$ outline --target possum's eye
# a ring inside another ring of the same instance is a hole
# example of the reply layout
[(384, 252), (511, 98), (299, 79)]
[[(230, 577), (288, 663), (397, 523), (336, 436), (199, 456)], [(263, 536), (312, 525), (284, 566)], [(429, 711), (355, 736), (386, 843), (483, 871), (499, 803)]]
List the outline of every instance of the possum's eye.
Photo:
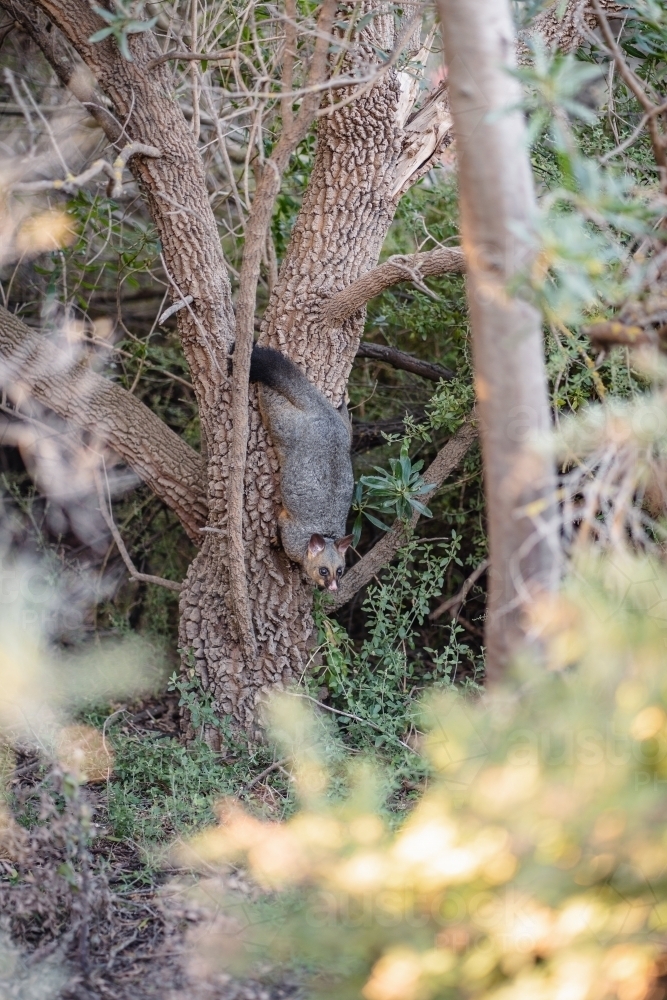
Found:
[(329, 571), (327, 567), (323, 567), (319, 569), (319, 571), (320, 575), (325, 578), (329, 575)]
[(342, 576), (343, 572), (343, 571), (342, 567), (339, 567), (336, 574), (339, 579)]

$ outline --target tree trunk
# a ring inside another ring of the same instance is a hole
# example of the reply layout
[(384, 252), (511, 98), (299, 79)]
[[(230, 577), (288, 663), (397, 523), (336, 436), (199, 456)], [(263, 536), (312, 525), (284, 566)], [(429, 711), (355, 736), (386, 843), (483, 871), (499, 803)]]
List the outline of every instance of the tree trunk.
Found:
[[(277, 544), (278, 464), (260, 419), (255, 393), (251, 391), (243, 525), (248, 591), (258, 654), (251, 662), (238, 634), (230, 594), (228, 523), (228, 489), (232, 434), (229, 350), (235, 334), (230, 289), (202, 167), (192, 133), (170, 93), (170, 79), (153, 35), (149, 32), (129, 36), (133, 62), (122, 59), (112, 39), (91, 45), (87, 39), (104, 24), (85, 0), (40, 0), (33, 5), (20, 0), (0, 0), (38, 43), (60, 77), (95, 116), (114, 143), (138, 142), (158, 148), (160, 158), (131, 160), (159, 234), (175, 303), (192, 295), (192, 303), (178, 312), (178, 327), (198, 401), (207, 454), (208, 524), (199, 531), (203, 544), (188, 572), (181, 594), (180, 640), (186, 664), (192, 664), (218, 711), (250, 730), (256, 726), (258, 701), (267, 689), (298, 679), (307, 667), (312, 630), (312, 592)], [(375, 265), (399, 197), (396, 178), (400, 158), (401, 192), (409, 183), (412, 170), (423, 169), (449, 127), (435, 98), (429, 111), (434, 132), (425, 149), (414, 153), (415, 134), (403, 135), (409, 102), (399, 108), (401, 90), (413, 92), (413, 78), (388, 65), (356, 100), (352, 89), (339, 88), (323, 99), (347, 104), (320, 119), (314, 171), (262, 326), (261, 339), (292, 357), (336, 405), (341, 401), (364, 324), (365, 305), (342, 319), (325, 319), (323, 307), (329, 297), (342, 290)], [(392, 14), (377, 15), (364, 27), (351, 60), (364, 73), (380, 64), (379, 52), (392, 50), (395, 28)], [(95, 76), (98, 87), (112, 100), (112, 115), (72, 62), (56, 28), (62, 32)], [(159, 477), (153, 486), (160, 495)]]
[(538, 531), (533, 511), (544, 525), (555, 502), (555, 478), (551, 459), (531, 447), (533, 435), (549, 431), (550, 419), (540, 314), (509, 291), (510, 281), (530, 263), (536, 247), (530, 236), (536, 205), (522, 113), (514, 108), (521, 102), (521, 87), (508, 71), (515, 63), (515, 43), (509, 0), (439, 0), (458, 162), (463, 250), (466, 258), (476, 388), (484, 470), (490, 556), (489, 593), (486, 624), (487, 676), (495, 681), (525, 640), (522, 618), (523, 604), (537, 588), (552, 588), (557, 582), (559, 565), (556, 538)]
[[(256, 727), (258, 703), (266, 690), (300, 678), (308, 664), (312, 632), (312, 591), (280, 549), (277, 538), (278, 464), (259, 417), (254, 388), (250, 393), (243, 535), (249, 602), (258, 655), (251, 657), (236, 628), (230, 593), (228, 512), (232, 425), (230, 350), (236, 332), (230, 288), (202, 163), (192, 132), (171, 92), (173, 82), (150, 31), (128, 36), (133, 61), (123, 59), (112, 39), (90, 45), (88, 39), (105, 24), (86, 0), (0, 0), (0, 4), (33, 36), (58, 75), (97, 120), (118, 151), (130, 141), (158, 148), (159, 158), (133, 157), (131, 163), (158, 231), (174, 302), (189, 301), (178, 313), (178, 329), (196, 393), (207, 454), (206, 482), (198, 490), (192, 480), (198, 461), (188, 450), (169, 455), (163, 434), (154, 460), (148, 455), (144, 471), (153, 489), (176, 509), (191, 535), (199, 535), (203, 545), (189, 570), (181, 595), (180, 640), (186, 665), (191, 663), (218, 711), (250, 730)], [(410, 268), (461, 268), (460, 254), (434, 252), (385, 266), (380, 273), (340, 296), (375, 265), (401, 193), (424, 172), (445, 141), (452, 122), (440, 88), (405, 125), (417, 89), (411, 72), (399, 73), (390, 59), (359, 96), (339, 86), (322, 99), (344, 104), (320, 119), (314, 170), (261, 329), (260, 340), (288, 354), (336, 405), (341, 401), (364, 324), (366, 295), (403, 278)], [(493, 257), (522, 247), (506, 242), (509, 220), (528, 218), (530, 181), (517, 114), (492, 125), (477, 121), (482, 167), (466, 134), (466, 83), (457, 97), (464, 177), (464, 221), (476, 261), (471, 280), (486, 454), (495, 565), (510, 565), (499, 530), (506, 528), (514, 543), (527, 539), (526, 519), (512, 521), (512, 512), (525, 494), (510, 483), (526, 451), (513, 445), (502, 451), (495, 439), (512, 430), (497, 398), (506, 391), (518, 414), (524, 402), (534, 407), (536, 427), (547, 424), (537, 318), (527, 306), (504, 299), (503, 282), (515, 269)], [(461, 21), (447, 36), (451, 54), (453, 33), (464, 63), (479, 68), (484, 93), (503, 95), (500, 104), (517, 91), (495, 65), (495, 46), (513, 44), (505, 23), (498, 37), (494, 2), (483, 0), (491, 15), (479, 29), (491, 47), (487, 53), (465, 16), (481, 22), (480, 4), (443, 2)], [(391, 12), (371, 18), (356, 40), (351, 62), (366, 75), (395, 43), (395, 19)], [(517, 606), (504, 607), (513, 589), (505, 578), (493, 590), (492, 663), (503, 660), (500, 637), (506, 621), (517, 631)], [(493, 232), (479, 235), (491, 248), (492, 266), (482, 265), (475, 229), (486, 213), (497, 222)], [(72, 58), (65, 38), (89, 68), (111, 109)], [(168, 479), (182, 455), (184, 490), (176, 493)], [(509, 342), (517, 361), (516, 374), (507, 374), (507, 328), (516, 331)], [(504, 366), (499, 392), (492, 381), (494, 349)], [(545, 563), (543, 547), (538, 545), (522, 570)], [(478, 297), (481, 289), (501, 295), (492, 308)], [(61, 398), (53, 405), (70, 407), (63, 375)], [(124, 456), (139, 467), (130, 441)], [(41, 396), (48, 403), (50, 386), (40, 381)], [(507, 495), (498, 506), (495, 493), (502, 487)], [(486, 405), (487, 382), (493, 388), (491, 404)], [(126, 406), (118, 386), (117, 406)], [(208, 523), (200, 527), (207, 506)]]
[[(359, 100), (320, 120), (314, 169), (261, 327), (260, 342), (277, 348), (294, 360), (335, 405), (340, 404), (364, 326), (365, 307), (343, 322), (324, 320), (323, 303), (375, 265), (396, 207), (391, 185), (402, 146), (402, 127), (396, 116), (400, 89), (397, 72), (387, 71), (370, 91)], [(232, 613), (220, 570), (227, 563), (226, 512), (224, 503), (225, 461), (209, 472), (212, 511), (218, 518), (190, 570), (181, 600), (181, 645), (194, 651), (194, 666), (221, 713), (232, 715), (248, 729), (255, 725), (258, 699), (273, 687), (298, 680), (307, 668), (313, 628), (311, 586), (302, 581), (300, 569), (289, 562), (277, 543), (277, 518), (280, 508), (277, 486), (278, 462), (261, 422), (254, 387), (250, 397), (250, 429), (245, 481), (244, 536), (249, 597), (258, 650), (257, 662), (245, 664), (232, 633)], [(384, 15), (373, 20), (374, 40), (384, 48), (392, 47), (393, 19)], [(213, 492), (219, 483), (221, 504), (218, 508)], [(376, 62), (369, 45), (368, 62)]]

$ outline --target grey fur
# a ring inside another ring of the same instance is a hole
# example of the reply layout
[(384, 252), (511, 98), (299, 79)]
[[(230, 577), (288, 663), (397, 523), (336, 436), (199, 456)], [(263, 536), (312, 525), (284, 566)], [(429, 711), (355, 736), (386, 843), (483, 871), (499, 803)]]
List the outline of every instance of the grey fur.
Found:
[[(302, 566), (315, 582), (324, 585), (318, 575), (320, 566), (328, 566), (335, 580), (337, 568), (344, 564), (346, 520), (352, 500), (354, 481), (350, 452), (351, 428), (346, 409), (338, 412), (291, 360), (275, 350), (254, 346), (249, 380), (260, 383), (259, 400), (261, 413), (279, 457), (281, 492), (283, 504), (279, 525), (283, 548), (290, 559)], [(314, 557), (309, 553), (309, 544), (315, 535), (323, 536), (327, 546)], [(336, 548), (335, 540), (342, 544)]]

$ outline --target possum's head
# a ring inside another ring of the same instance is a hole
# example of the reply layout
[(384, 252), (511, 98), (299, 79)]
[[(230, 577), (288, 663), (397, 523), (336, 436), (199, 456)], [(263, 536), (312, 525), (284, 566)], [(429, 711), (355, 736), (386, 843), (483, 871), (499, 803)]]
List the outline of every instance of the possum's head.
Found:
[(339, 582), (345, 570), (345, 554), (352, 541), (351, 535), (336, 540), (326, 539), (321, 534), (313, 534), (308, 544), (303, 565), (304, 570), (308, 576), (318, 587), (333, 592), (337, 591)]

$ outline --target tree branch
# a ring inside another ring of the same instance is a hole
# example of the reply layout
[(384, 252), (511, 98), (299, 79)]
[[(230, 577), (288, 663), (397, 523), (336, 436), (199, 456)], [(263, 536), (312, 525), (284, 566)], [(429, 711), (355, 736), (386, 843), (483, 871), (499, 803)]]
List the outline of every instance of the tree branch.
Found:
[[(198, 401), (205, 435), (213, 440), (221, 419), (205, 403), (215, 397), (227, 376), (227, 354), (233, 339), (233, 311), (230, 287), (216, 223), (208, 197), (203, 166), (192, 131), (172, 95), (169, 70), (163, 64), (148, 72), (147, 65), (161, 54), (154, 36), (149, 30), (129, 36), (133, 61), (124, 60), (112, 38), (91, 44), (88, 39), (105, 24), (86, 0), (35, 0), (29, 5), (20, 0), (0, 0), (0, 5), (18, 16), (62, 81), (98, 120), (113, 143), (128, 141), (161, 149), (161, 158), (133, 157), (129, 167), (140, 184), (162, 244), (165, 269), (176, 301), (192, 296), (192, 304), (178, 313), (178, 329)], [(93, 75), (101, 91), (109, 98), (114, 112), (105, 109), (88, 82), (91, 76), (72, 61), (62, 35), (72, 45)], [(51, 31), (45, 30), (45, 15), (51, 22)]]
[(667, 192), (667, 151), (665, 137), (661, 132), (658, 122), (658, 118), (662, 109), (650, 97), (647, 93), (643, 82), (634, 72), (628, 64), (609, 24), (608, 20), (599, 0), (590, 0), (606, 44), (609, 49), (620, 76), (646, 113), (654, 156), (659, 172), (663, 194)]
[(397, 200), (434, 166), (434, 160), (452, 141), (453, 122), (450, 111), (447, 82), (441, 84), (428, 95), (420, 108), (409, 117), (405, 125), (403, 149), (396, 165), (392, 194)]
[(438, 382), (443, 379), (448, 380), (455, 378), (455, 372), (436, 363), (424, 361), (398, 349), (367, 342), (361, 342), (357, 351), (357, 357), (367, 358), (386, 363), (397, 369), (404, 370), (420, 376), (434, 382)]
[(139, 582), (152, 583), (178, 593), (182, 590), (182, 584), (149, 574), (142, 573), (136, 570), (119, 530), (114, 521), (111, 509), (111, 503), (107, 504), (107, 500), (100, 476), (98, 471), (95, 478), (101, 514), (111, 533), (119, 552), (132, 580)]
[[(585, 42), (596, 25), (596, 15), (589, 0), (568, 0), (564, 11), (562, 0), (556, 0), (553, 4), (535, 18), (526, 30), (520, 33), (517, 47), (519, 59), (523, 62), (530, 57), (528, 42), (532, 37), (539, 36), (549, 50), (557, 48), (566, 53), (574, 52)], [(613, 16), (623, 16), (626, 8), (615, 0), (602, 0), (602, 5), (607, 12)]]
[[(408, 539), (409, 531), (415, 527), (420, 516), (415, 511), (407, 527), (402, 521), (395, 521), (392, 527), (387, 533), (343, 578), (338, 592), (333, 602), (333, 608), (337, 609), (345, 604), (385, 566), (389, 563)], [(424, 474), (424, 480), (438, 488), (461, 462), (478, 436), (474, 410), (460, 428), (440, 451)]]
[(195, 61), (217, 62), (232, 58), (237, 54), (237, 47), (233, 47), (215, 52), (192, 52), (187, 50), (173, 49), (155, 58), (148, 63), (147, 68), (150, 71), (167, 62), (172, 60), (181, 61)]
[(95, 160), (92, 165), (80, 174), (76, 176), (69, 174), (63, 179), (44, 180), (31, 182), (22, 182), (11, 185), (11, 190), (15, 192), (30, 193), (37, 193), (49, 190), (57, 190), (72, 194), (94, 177), (101, 173), (105, 173), (109, 178), (112, 185), (110, 193), (110, 197), (117, 199), (121, 197), (123, 189), (122, 175), (129, 159), (137, 154), (155, 158), (161, 157), (161, 152), (157, 148), (139, 143), (129, 143), (122, 150), (112, 164), (103, 159)]
[(142, 403), (120, 386), (89, 369), (85, 358), (60, 348), (51, 340), (28, 327), (14, 315), (0, 307), (0, 383), (18, 402), (31, 397), (79, 427), (90, 431), (103, 439), (178, 516), (191, 539), (199, 545), (201, 541), (200, 529), (207, 521), (206, 474), (204, 464), (199, 455)]
[(370, 300), (395, 284), (405, 281), (420, 281), (425, 277), (441, 275), (447, 273), (463, 273), (465, 269), (465, 260), (463, 252), (460, 248), (442, 248), (412, 255), (394, 255), (382, 264), (358, 278), (346, 288), (332, 296), (325, 303), (322, 310), (324, 319), (331, 323), (342, 323)]
[(446, 612), (450, 612), (451, 617), (455, 619), (458, 617), (458, 613), (461, 607), (465, 602), (470, 591), (480, 577), (485, 573), (489, 566), (489, 560), (485, 558), (468, 577), (464, 582), (459, 592), (455, 595), (442, 603), (428, 615), (431, 622), (436, 620)]
[(62, 83), (80, 102), (103, 130), (112, 143), (122, 135), (122, 127), (112, 114), (104, 107), (103, 100), (95, 89), (88, 74), (77, 72), (77, 67), (70, 57), (57, 30), (53, 30), (43, 13), (34, 6), (29, 9), (19, 0), (0, 0), (0, 4), (31, 38), (38, 46)]

